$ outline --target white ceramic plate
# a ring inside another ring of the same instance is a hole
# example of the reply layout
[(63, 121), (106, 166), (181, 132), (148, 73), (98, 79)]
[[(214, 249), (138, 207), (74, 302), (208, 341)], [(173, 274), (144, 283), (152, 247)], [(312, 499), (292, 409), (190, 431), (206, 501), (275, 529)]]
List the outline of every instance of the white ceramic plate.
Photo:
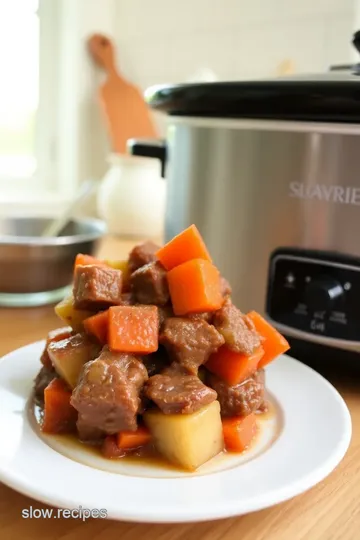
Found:
[[(27, 410), (27, 403), (34, 378), (40, 366), (39, 359), (44, 343), (40, 342), (27, 346), (4, 357), (0, 363), (0, 481), (29, 496), (55, 506), (70, 508), (106, 509), (110, 518), (142, 522), (179, 522), (207, 520), (244, 514), (282, 502), (312, 487), (328, 475), (343, 458), (351, 438), (351, 419), (344, 401), (333, 387), (321, 376), (306, 366), (287, 356), (282, 356), (267, 368), (267, 386), (274, 411), (261, 421), (260, 435), (252, 448), (242, 455), (226, 455), (216, 458), (195, 473), (182, 473), (174, 470), (122, 461), (113, 462), (109, 473), (108, 461), (85, 451), (76, 454), (74, 449), (63, 444), (61, 438), (42, 437), (31, 424)], [(66, 455), (72, 455), (77, 461), (70, 459)]]

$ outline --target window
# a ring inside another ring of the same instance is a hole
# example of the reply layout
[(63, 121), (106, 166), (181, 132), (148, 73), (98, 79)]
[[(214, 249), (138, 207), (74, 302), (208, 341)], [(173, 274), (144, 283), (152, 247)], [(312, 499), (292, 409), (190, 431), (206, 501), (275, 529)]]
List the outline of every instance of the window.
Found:
[(0, 214), (35, 212), (54, 215), (73, 197), (80, 183), (87, 178), (101, 178), (106, 169), (106, 156), (108, 149), (103, 143), (104, 127), (99, 118), (99, 104), (97, 100), (99, 74), (89, 56), (86, 45), (87, 39), (94, 31), (114, 35), (116, 8), (115, 0), (0, 0)]
[(0, 177), (17, 179), (33, 177), (36, 170), (35, 141), (35, 124), (38, 99), (39, 47), (39, 20), (37, 12), (39, 2), (29, 0), (20, 2), (1, 2), (0, 7), (0, 69), (3, 75), (0, 87)]
[(56, 53), (55, 10), (56, 1), (40, 0), (0, 0), (0, 71), (2, 75), (0, 87), (0, 196), (11, 193), (33, 193), (38, 190), (51, 189), (55, 186), (48, 180), (54, 173), (55, 163), (52, 154), (56, 125), (55, 120), (56, 101), (55, 88), (51, 70), (49, 72), (49, 56)]

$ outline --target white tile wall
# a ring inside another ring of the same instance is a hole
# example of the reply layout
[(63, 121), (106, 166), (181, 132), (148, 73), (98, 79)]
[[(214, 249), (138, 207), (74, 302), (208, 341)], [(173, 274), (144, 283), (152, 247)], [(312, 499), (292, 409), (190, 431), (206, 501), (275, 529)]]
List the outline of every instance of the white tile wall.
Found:
[(355, 57), (349, 44), (354, 27), (357, 0), (117, 0), (115, 24), (119, 66), (127, 77), (144, 89), (151, 85), (160, 83), (183, 82), (190, 79), (201, 70), (210, 69), (220, 81), (274, 75), (280, 63), (285, 60), (291, 60), (296, 72), (314, 72), (327, 69), (330, 64), (351, 62)]

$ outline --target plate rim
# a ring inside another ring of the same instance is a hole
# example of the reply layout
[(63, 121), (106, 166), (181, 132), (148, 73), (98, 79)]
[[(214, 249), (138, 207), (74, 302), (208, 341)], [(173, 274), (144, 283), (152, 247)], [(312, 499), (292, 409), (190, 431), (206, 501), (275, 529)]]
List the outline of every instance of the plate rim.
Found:
[[(305, 475), (285, 486), (273, 489), (267, 494), (254, 496), (248, 500), (247, 504), (241, 503), (241, 510), (237, 506), (237, 501), (218, 503), (215, 512), (212, 508), (210, 516), (203, 505), (200, 509), (195, 508), (182, 510), (178, 507), (170, 513), (165, 513), (159, 518), (160, 508), (157, 514), (142, 508), (140, 514), (136, 511), (120, 510), (115, 512), (109, 511), (107, 517), (111, 519), (142, 523), (165, 523), (196, 522), (207, 521), (243, 515), (251, 512), (270, 507), (290, 499), (307, 491), (326, 478), (340, 463), (348, 450), (352, 436), (352, 424), (350, 412), (344, 399), (335, 387), (319, 373), (309, 366), (288, 355), (281, 355), (317, 379), (332, 395), (340, 409), (343, 422), (343, 433), (337, 444), (323, 464)], [(28, 484), (27, 480), (18, 475), (15, 469), (4, 470), (0, 460), (0, 481), (9, 487), (37, 501), (60, 508), (77, 508), (82, 504), (77, 500), (72, 502), (71, 498), (49, 496), (32, 484)], [(2, 363), (7, 360), (13, 355), (21, 355), (26, 349), (44, 346), (45, 340), (41, 340), (21, 347), (4, 355), (0, 360), (0, 369)], [(166, 482), (172, 481), (179, 482), (192, 482), (203, 477), (199, 476), (190, 478), (164, 478), (152, 479), (143, 477), (143, 480), (148, 480)], [(227, 471), (220, 471), (215, 474), (221, 474)], [(61, 457), (72, 462), (70, 458)], [(130, 480), (135, 477), (126, 476)], [(0, 389), (2, 384), (0, 378)]]

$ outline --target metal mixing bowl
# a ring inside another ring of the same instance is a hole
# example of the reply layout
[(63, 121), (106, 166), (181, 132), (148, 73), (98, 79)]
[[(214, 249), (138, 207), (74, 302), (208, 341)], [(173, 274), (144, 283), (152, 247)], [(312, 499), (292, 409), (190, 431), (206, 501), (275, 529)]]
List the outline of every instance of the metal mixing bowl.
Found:
[(0, 218), (0, 305), (11, 306), (33, 306), (56, 302), (66, 294), (72, 280), (74, 259), (77, 253), (92, 254), (96, 251), (99, 241), (106, 231), (106, 226), (102, 221), (90, 219), (83, 219), (73, 220), (65, 227), (60, 236), (51, 238), (41, 238), (41, 233), (49, 223), (51, 219), (27, 217), (29, 218)]

